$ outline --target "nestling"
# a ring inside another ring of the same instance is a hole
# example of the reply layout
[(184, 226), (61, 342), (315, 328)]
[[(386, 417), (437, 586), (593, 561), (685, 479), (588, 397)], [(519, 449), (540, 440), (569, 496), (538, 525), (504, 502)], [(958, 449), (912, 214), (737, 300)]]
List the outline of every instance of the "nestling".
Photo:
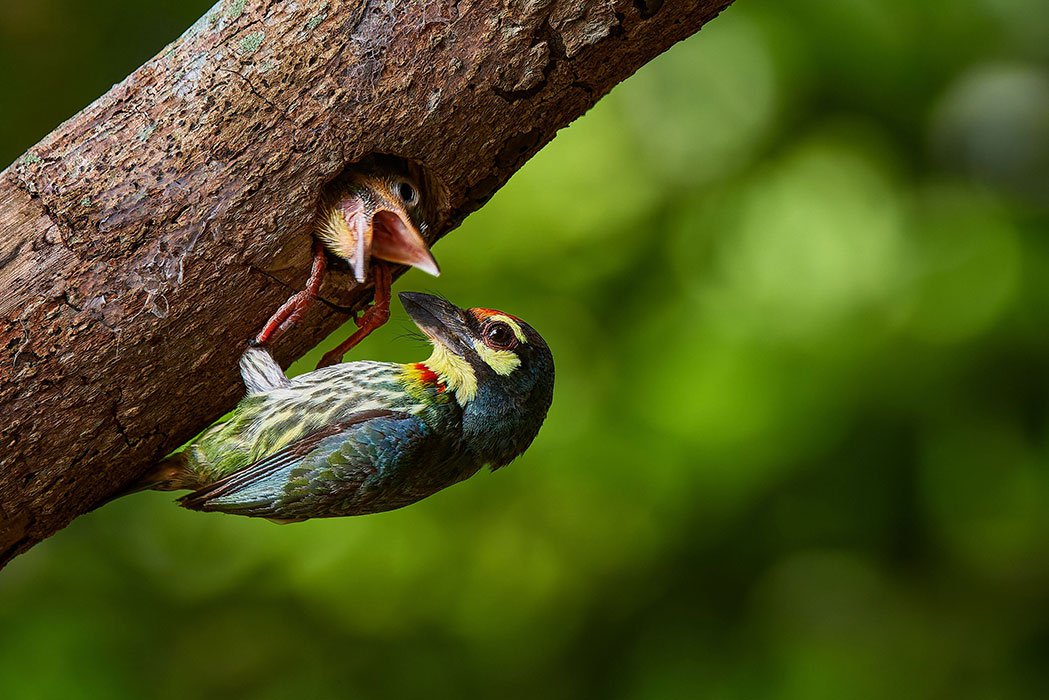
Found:
[(139, 486), (158, 490), (195, 489), (179, 501), (186, 508), (268, 518), (281, 522), (381, 512), (409, 505), (473, 475), (486, 464), (493, 470), (506, 465), (527, 449), (539, 431), (552, 400), (554, 373), (553, 356), (541, 336), (525, 322), (502, 312), (480, 308), (464, 310), (434, 296), (403, 292), (399, 296), (410, 317), (434, 345), (429, 360), (407, 364), (361, 361), (340, 364), (288, 379), (264, 348), (249, 348), (241, 359), (241, 371), (248, 393), (227, 419), (211, 427), (183, 451), (163, 461)]
[(419, 183), (409, 170), (390, 159), (381, 159), (360, 166), (333, 183), (320, 208), (319, 224), (315, 232), (312, 269), (304, 289), (291, 297), (276, 311), (253, 341), (255, 346), (265, 346), (279, 333), (299, 321), (316, 298), (326, 273), (328, 253), (348, 263), (357, 281), (363, 283), (371, 276), (374, 283), (374, 303), (356, 322), (359, 328), (349, 338), (323, 357), (317, 368), (340, 362), (345, 353), (388, 320), (392, 278), (392, 264), (411, 265), (437, 277), (440, 272), (423, 235), (427, 227), (424, 193)]

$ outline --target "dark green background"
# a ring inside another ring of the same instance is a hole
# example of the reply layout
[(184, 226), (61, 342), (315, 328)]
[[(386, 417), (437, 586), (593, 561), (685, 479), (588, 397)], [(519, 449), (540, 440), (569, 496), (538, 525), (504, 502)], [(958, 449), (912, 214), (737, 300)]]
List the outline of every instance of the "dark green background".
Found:
[[(180, 510), (168, 494), (135, 495), (83, 518), (0, 573), (0, 696), (7, 698), (372, 698), (557, 697), (762, 699), (1049, 698), (1049, 236), (1049, 10), (1043, 0), (740, 0), (703, 31), (642, 70), (539, 154), (481, 211), (435, 248), (445, 274), (438, 281), (412, 271), (397, 288), (437, 290), (462, 304), (501, 307), (528, 320), (548, 338), (558, 363), (557, 395), (545, 428), (528, 454), (497, 475), (483, 474), (410, 509), (377, 516), (287, 526)], [(0, 161), (9, 161), (173, 39), (205, 9), (204, 2), (6, 1), (0, 8)], [(408, 360), (425, 356), (399, 310), (353, 357)]]

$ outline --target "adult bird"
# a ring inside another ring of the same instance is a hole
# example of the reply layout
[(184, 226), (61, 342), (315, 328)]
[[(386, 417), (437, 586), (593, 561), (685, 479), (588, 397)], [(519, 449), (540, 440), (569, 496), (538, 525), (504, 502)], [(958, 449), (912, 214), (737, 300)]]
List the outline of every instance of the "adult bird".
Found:
[(290, 297), (270, 318), (251, 344), (265, 347), (282, 331), (297, 323), (316, 299), (327, 270), (327, 254), (347, 262), (358, 283), (364, 283), (371, 274), (374, 284), (374, 302), (356, 321), (358, 328), (349, 338), (323, 356), (317, 368), (340, 362), (344, 354), (389, 319), (393, 263), (413, 266), (435, 276), (441, 274), (423, 235), (427, 228), (427, 209), (418, 176), (389, 158), (379, 158), (361, 164), (335, 181), (322, 199), (318, 226), (314, 232), (313, 257), (311, 272), (304, 289)]
[(248, 348), (240, 365), (248, 393), (228, 418), (208, 429), (183, 451), (165, 460), (138, 487), (162, 490), (195, 489), (179, 501), (185, 508), (267, 518), (283, 522), (388, 511), (413, 503), (475, 474), (482, 466), (503, 467), (527, 449), (539, 431), (552, 400), (554, 368), (551, 352), (541, 336), (523, 320), (484, 307), (464, 310), (434, 296), (403, 292), (399, 296), (410, 317), (434, 345), (429, 360), (408, 364), (362, 361), (340, 364), (288, 379), (264, 348)]

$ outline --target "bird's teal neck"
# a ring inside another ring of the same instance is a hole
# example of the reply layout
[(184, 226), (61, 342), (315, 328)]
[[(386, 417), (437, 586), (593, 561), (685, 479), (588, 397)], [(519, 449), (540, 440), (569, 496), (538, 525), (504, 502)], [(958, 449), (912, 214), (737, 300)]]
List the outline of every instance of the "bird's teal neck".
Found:
[(506, 465), (523, 452), (534, 438), (542, 422), (542, 416), (535, 422), (533, 412), (505, 392), (504, 388), (489, 382), (482, 382), (475, 398), (463, 408), (462, 427), (464, 442), (482, 463), (490, 464), (493, 469)]

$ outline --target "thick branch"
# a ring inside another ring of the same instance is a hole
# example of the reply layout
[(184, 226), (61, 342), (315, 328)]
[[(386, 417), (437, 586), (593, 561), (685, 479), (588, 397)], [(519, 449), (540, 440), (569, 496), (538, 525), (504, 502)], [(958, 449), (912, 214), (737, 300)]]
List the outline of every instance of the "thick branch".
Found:
[[(229, 0), (219, 4), (168, 48), (42, 141), (0, 175), (0, 562), (6, 561), (86, 512), (232, 406), (241, 391), (235, 365), (245, 341), (303, 279), (309, 267), (309, 227), (320, 189), (349, 164), (374, 151), (410, 158), (426, 166), (441, 196), (435, 235), (443, 234), (480, 205), (552, 136), (649, 59), (696, 31), (731, 0), (526, 0), (402, 3)], [(345, 319), (320, 305), (301, 326), (280, 341), (283, 362), (301, 354)], [(322, 294), (359, 305), (368, 295), (336, 275)]]

